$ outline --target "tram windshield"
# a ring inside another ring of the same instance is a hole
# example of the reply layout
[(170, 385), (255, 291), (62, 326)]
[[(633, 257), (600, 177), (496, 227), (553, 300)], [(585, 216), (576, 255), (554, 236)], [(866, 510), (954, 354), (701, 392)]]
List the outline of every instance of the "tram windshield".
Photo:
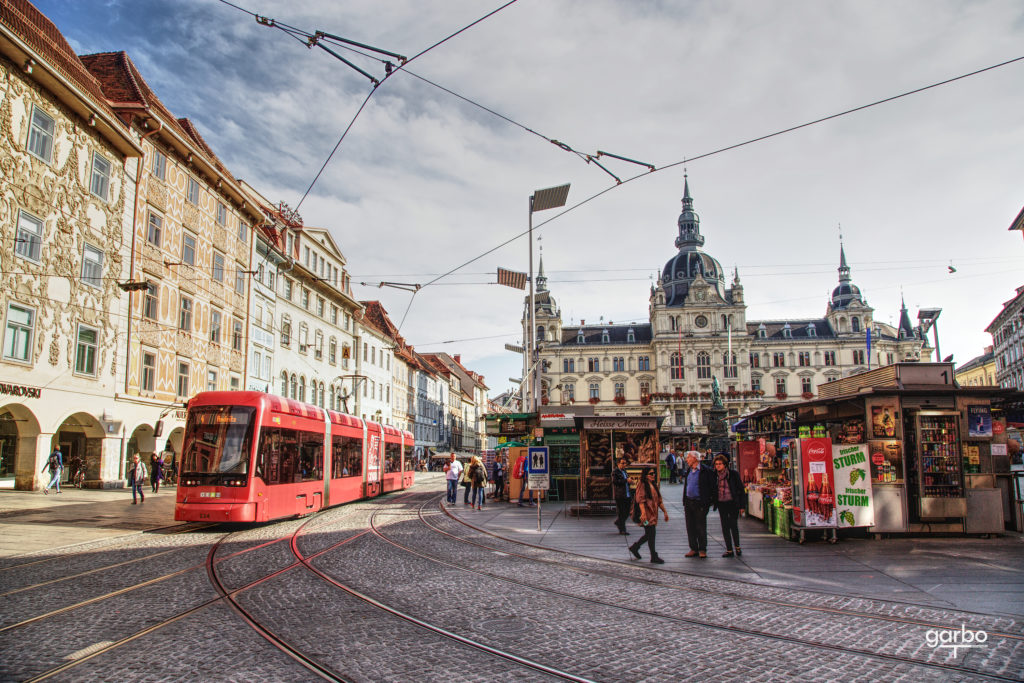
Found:
[(213, 406), (194, 409), (190, 411), (185, 433), (181, 471), (182, 477), (208, 475), (229, 475), (245, 477), (248, 473), (252, 440), (254, 408), (233, 406)]

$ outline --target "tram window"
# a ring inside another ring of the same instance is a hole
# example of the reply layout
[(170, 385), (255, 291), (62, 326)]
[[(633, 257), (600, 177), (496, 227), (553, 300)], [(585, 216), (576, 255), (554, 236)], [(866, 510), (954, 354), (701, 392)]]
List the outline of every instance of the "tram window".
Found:
[(332, 438), (332, 477), (337, 478), (357, 476), (362, 476), (362, 460), (363, 440), (346, 437), (335, 434)]
[(399, 444), (387, 443), (385, 446), (385, 472), (396, 472), (401, 471), (401, 448)]
[(302, 481), (318, 480), (323, 478), (323, 439), (321, 435), (309, 432), (302, 432), (301, 437), (302, 442), (300, 452), (298, 475)]
[(285, 484), (300, 481), (297, 475), (299, 460), (300, 433), (295, 430), (276, 428), (263, 428), (261, 435), (258, 458), (259, 462), (258, 470), (267, 484)]
[(412, 454), (412, 448), (409, 444), (404, 447), (404, 462), (406, 471), (410, 471), (414, 469), (414, 466)]

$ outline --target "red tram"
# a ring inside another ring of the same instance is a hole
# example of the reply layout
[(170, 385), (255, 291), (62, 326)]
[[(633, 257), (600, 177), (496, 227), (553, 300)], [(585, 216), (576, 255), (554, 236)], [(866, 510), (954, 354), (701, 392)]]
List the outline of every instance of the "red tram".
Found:
[(201, 392), (189, 401), (175, 509), (176, 521), (260, 522), (309, 514), (320, 509), (412, 486), (415, 476), (410, 456), (414, 435), (403, 430), (261, 392)]

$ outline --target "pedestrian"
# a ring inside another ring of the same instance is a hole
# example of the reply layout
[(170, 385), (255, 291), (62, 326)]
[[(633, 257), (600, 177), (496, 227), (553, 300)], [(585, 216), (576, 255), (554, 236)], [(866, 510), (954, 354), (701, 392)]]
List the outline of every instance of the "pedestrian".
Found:
[(741, 556), (742, 552), (739, 544), (738, 521), (739, 513), (746, 510), (746, 497), (745, 488), (738, 472), (734, 469), (729, 468), (727, 458), (724, 454), (717, 454), (713, 462), (716, 476), (715, 499), (715, 506), (719, 513), (726, 551), (721, 557), (732, 557), (735, 549), (735, 556)]
[(150, 477), (151, 489), (153, 493), (157, 493), (161, 482), (163, 478), (164, 462), (162, 454), (158, 453), (154, 453), (151, 460)]
[(696, 451), (686, 451), (685, 456), (688, 467), (683, 477), (684, 489), (683, 500), (688, 540), (690, 551), (684, 556), (689, 558), (698, 556), (702, 559), (706, 558), (707, 536), (707, 513), (714, 500), (715, 490), (715, 476), (711, 468), (701, 462), (700, 453)]
[(56, 486), (56, 494), (61, 494), (60, 481), (63, 469), (63, 461), (60, 447), (58, 444), (49, 456), (45, 465), (41, 472), (45, 472), (48, 468), (50, 475), (50, 480), (44, 488), (44, 495), (48, 495), (49, 488)]
[(169, 440), (165, 443), (165, 448), (161, 455), (163, 460), (162, 475), (162, 481), (168, 482), (168, 485), (176, 483), (176, 475), (175, 452)]
[(644, 536), (628, 548), (634, 559), (642, 559), (638, 549), (646, 542), (650, 552), (650, 563), (663, 564), (664, 560), (658, 556), (655, 545), (656, 537), (656, 527), (658, 520), (658, 509), (664, 513), (664, 521), (668, 521), (669, 517), (656, 483), (655, 471), (653, 467), (642, 469), (640, 481), (636, 489), (634, 504), (638, 511), (639, 523), (644, 531)]
[(669, 474), (669, 484), (676, 484), (677, 482), (676, 462), (677, 458), (673, 451), (669, 450), (666, 457), (666, 463)]
[[(518, 502), (518, 507), (524, 507), (523, 499), (527, 491), (527, 466), (525, 454), (520, 454), (516, 461), (513, 471), (513, 478), (520, 481), (520, 488)], [(527, 503), (530, 507), (534, 505), (532, 499), (527, 499)]]
[(141, 460), (139, 454), (133, 455), (133, 461), (128, 473), (128, 484), (131, 486), (133, 499), (132, 504), (137, 504), (137, 502), (144, 502), (144, 493), (142, 488), (145, 482), (147, 474), (146, 466)]
[(471, 483), (470, 505), (478, 510), (482, 509), (486, 492), (487, 480), (486, 468), (481, 461), (478, 456), (472, 456), (468, 471), (468, 477)]
[(628, 464), (628, 460), (624, 456), (618, 460), (618, 467), (612, 472), (612, 485), (617, 514), (615, 523), (620, 535), (628, 535), (625, 522), (629, 514), (633, 496), (631, 492), (629, 478), (625, 468)]
[(495, 463), (493, 472), (494, 490), (492, 497), (493, 500), (500, 501), (502, 497), (504, 486), (505, 471), (501, 456), (499, 455)]
[(472, 483), (469, 477), (469, 464), (462, 471), (459, 483), (464, 489), (464, 505), (470, 505), (470, 495)]
[(445, 473), (447, 489), (446, 502), (450, 505), (456, 504), (458, 482), (463, 469), (461, 464), (457, 459), (455, 453), (451, 453), (449, 462), (442, 467)]

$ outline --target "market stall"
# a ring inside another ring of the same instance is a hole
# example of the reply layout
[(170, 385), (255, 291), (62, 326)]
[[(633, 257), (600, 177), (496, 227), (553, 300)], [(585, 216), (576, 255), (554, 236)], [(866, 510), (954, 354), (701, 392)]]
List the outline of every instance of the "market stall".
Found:
[(654, 417), (582, 417), (575, 420), (580, 431), (580, 497), (582, 502), (589, 504), (610, 503), (613, 499), (611, 487), (611, 478), (615, 461), (624, 456), (631, 465), (646, 465), (657, 466), (659, 462), (659, 441), (658, 430), (662, 418)]

